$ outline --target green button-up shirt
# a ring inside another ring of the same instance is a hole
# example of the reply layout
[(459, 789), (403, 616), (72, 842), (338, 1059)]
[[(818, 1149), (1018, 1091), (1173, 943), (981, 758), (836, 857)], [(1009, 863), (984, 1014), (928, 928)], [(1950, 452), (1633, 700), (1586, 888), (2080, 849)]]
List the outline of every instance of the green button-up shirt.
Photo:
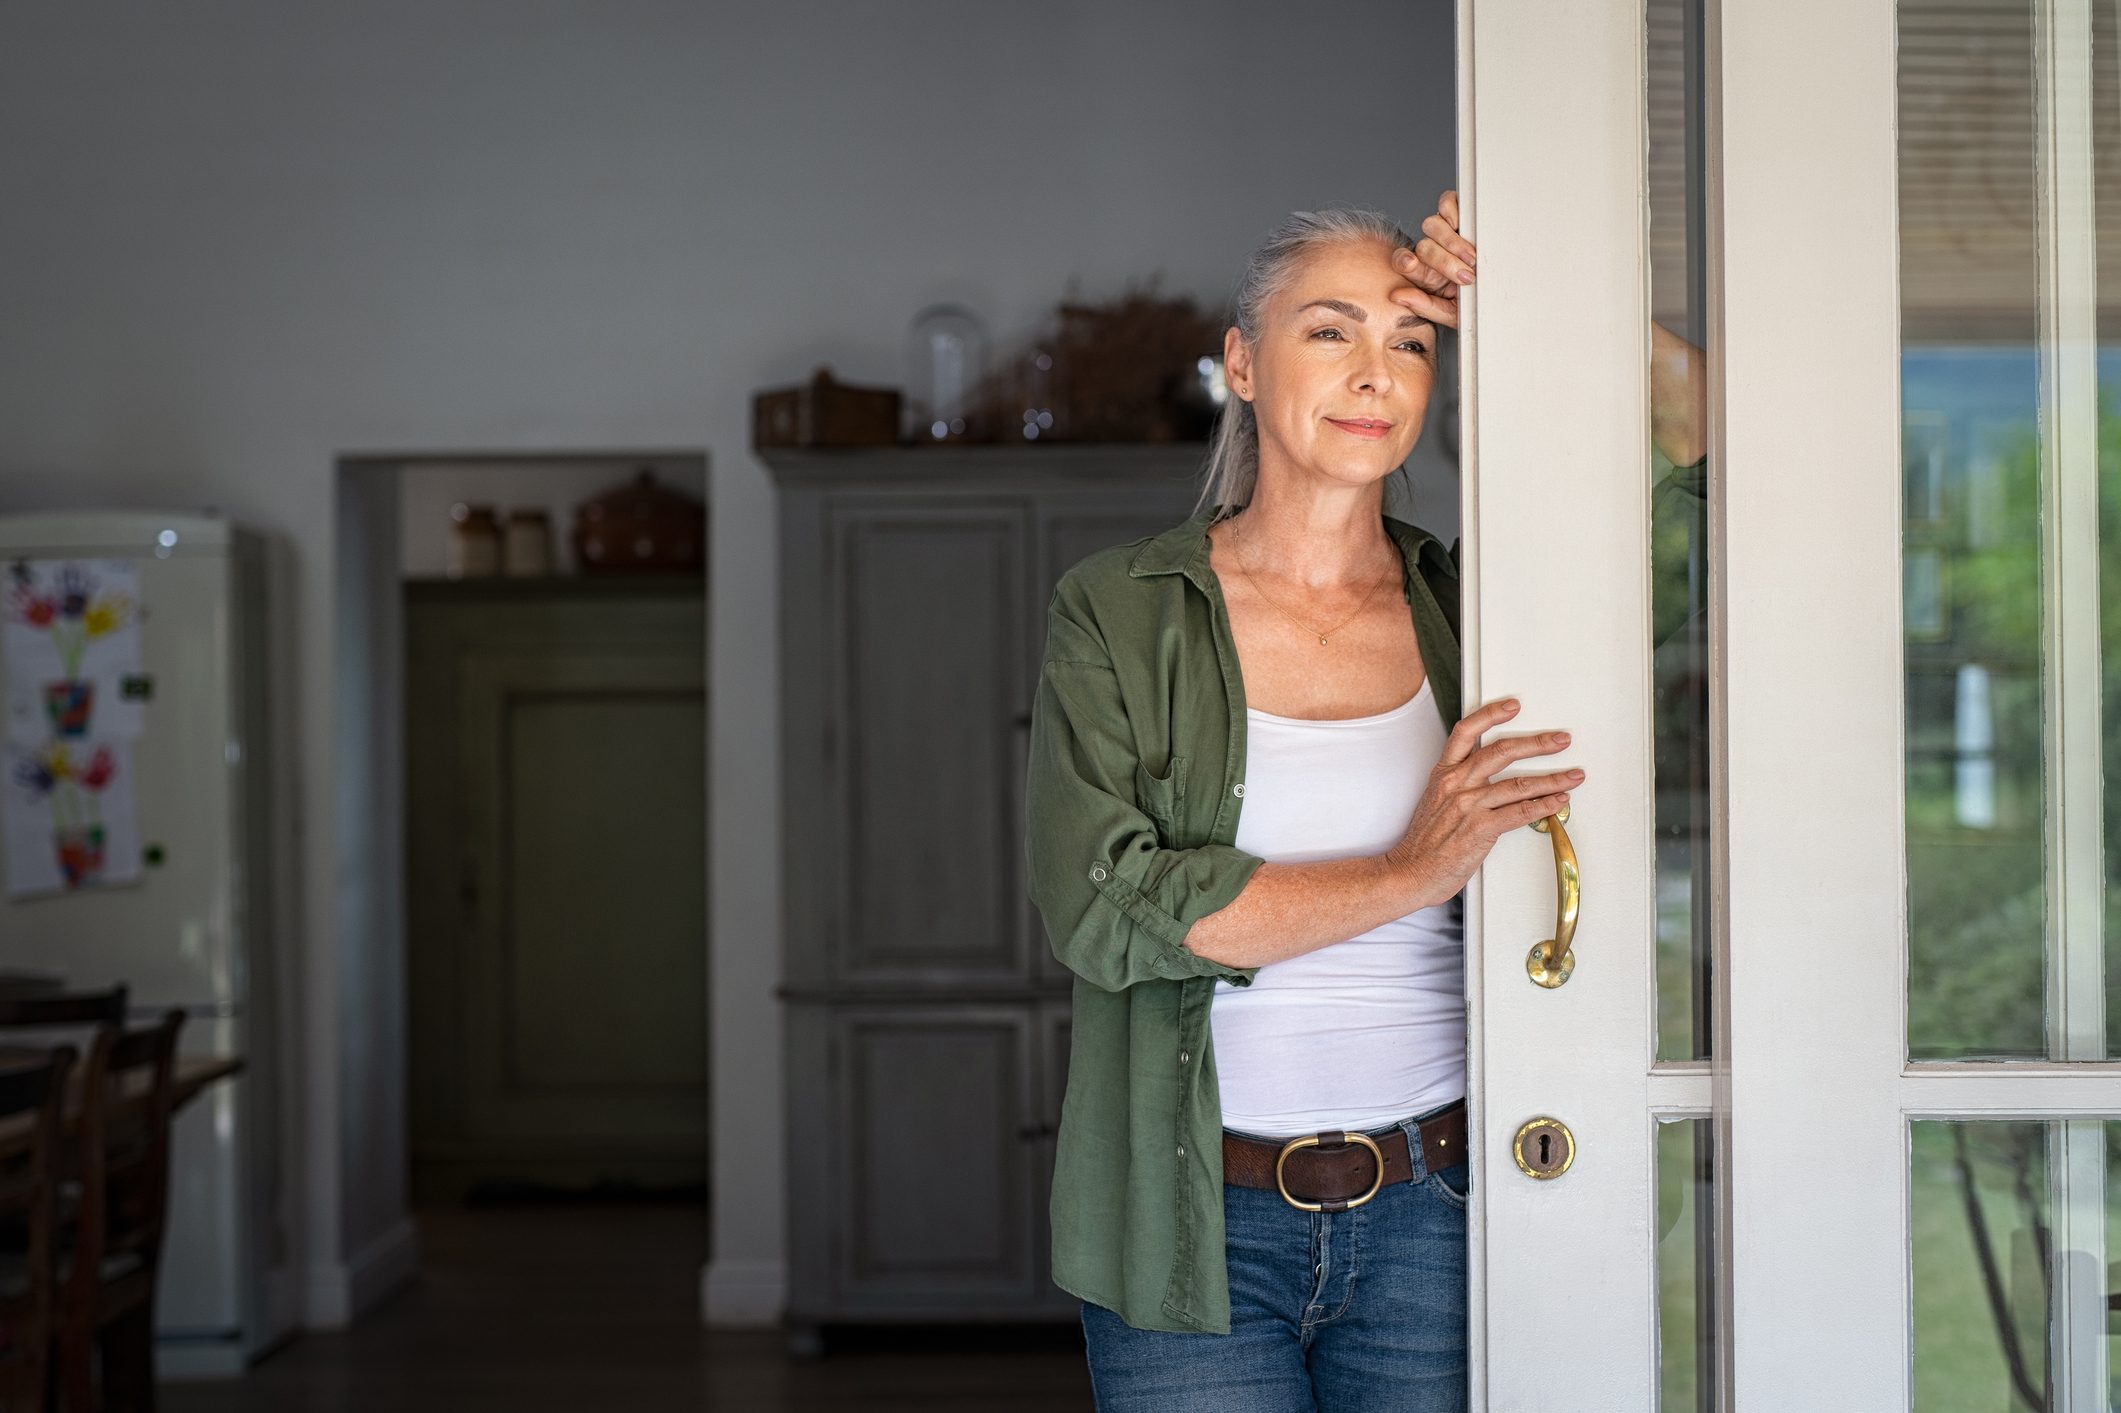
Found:
[[(1063, 574), (1050, 601), (1045, 658), (1033, 710), (1026, 789), (1028, 886), (1056, 956), (1074, 972), (1071, 1061), (1058, 1140), (1051, 1206), (1053, 1280), (1066, 1291), (1115, 1311), (1136, 1328), (1228, 1334), (1230, 1309), (1223, 1225), (1220, 1105), (1209, 1027), (1215, 980), (1248, 986), (1257, 970), (1213, 963), (1184, 946), (1192, 922), (1232, 902), (1264, 860), (1234, 847), (1246, 780), (1246, 699), (1221, 587), (1209, 564), (1208, 509), (1165, 532), (1090, 554)], [(1430, 532), (1386, 515), (1382, 523), (1404, 557), (1403, 588), (1434, 699), (1448, 731), (1461, 712), (1455, 556)]]

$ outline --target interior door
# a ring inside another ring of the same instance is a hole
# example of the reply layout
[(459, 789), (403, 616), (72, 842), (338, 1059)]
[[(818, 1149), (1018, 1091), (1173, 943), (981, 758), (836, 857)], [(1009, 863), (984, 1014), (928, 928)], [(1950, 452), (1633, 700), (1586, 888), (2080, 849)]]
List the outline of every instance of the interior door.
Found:
[[(1664, 0), (1582, 8), (1487, 0), (1460, 4), (1461, 191), (1482, 274), (1466, 305), (1467, 704), (1518, 695), (1521, 730), (1568, 727), (1587, 778), (1567, 824), (1582, 890), (1569, 980), (1549, 989), (1528, 977), (1526, 947), (1556, 933), (1554, 838), (1526, 831), (1500, 844), (1468, 896), (1475, 1158), (1473, 1340), (1476, 1405), (1494, 1409), (2083, 1410), (2112, 1407), (2113, 1167), (2121, 1084), (2110, 1043), (2121, 833), (2105, 782), (2120, 735), (2121, 459), (2110, 311), (2121, 303), (2121, 90), (2112, 0)], [(1707, 351), (1699, 516), (1668, 513), (1687, 469), (1664, 454), (1653, 370), (1675, 335)], [(1552, 1179), (1519, 1170), (1512, 1141), (1540, 1116), (1568, 1126), (1574, 1159)]]
[(413, 1183), (425, 1200), (455, 1200), (472, 1189), (616, 1182), (651, 1187), (696, 1183), (706, 1163), (707, 1038), (702, 1010), (708, 897), (696, 863), (705, 847), (703, 603), (697, 590), (436, 581), (407, 590), (408, 965), (411, 997)]

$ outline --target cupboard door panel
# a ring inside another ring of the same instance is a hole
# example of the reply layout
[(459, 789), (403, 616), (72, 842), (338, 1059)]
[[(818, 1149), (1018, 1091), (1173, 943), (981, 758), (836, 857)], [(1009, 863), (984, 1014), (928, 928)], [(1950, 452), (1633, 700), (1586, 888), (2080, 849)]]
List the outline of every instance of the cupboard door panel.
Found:
[(827, 778), (839, 797), (824, 817), (842, 863), (837, 973), (841, 980), (1005, 979), (1021, 974), (1023, 941), (1016, 917), (1023, 891), (1013, 804), (1020, 796), (1015, 729), (1025, 614), (1021, 575), (1025, 538), (1023, 509), (1011, 504), (897, 505), (836, 502), (829, 513), (828, 605), (833, 637), (830, 739), (840, 759)]
[(953, 1006), (947, 1009), (856, 1009), (842, 1012), (835, 1027), (844, 1150), (838, 1197), (841, 1206), (838, 1275), (842, 1303), (849, 1307), (888, 1306), (901, 1314), (925, 1308), (977, 1309), (983, 1301), (1021, 1309), (1035, 1302), (1040, 1271), (1035, 1249), (1045, 1227), (1033, 1214), (1034, 1156), (1038, 1150), (1031, 1087), (1031, 1015), (1028, 1007)]

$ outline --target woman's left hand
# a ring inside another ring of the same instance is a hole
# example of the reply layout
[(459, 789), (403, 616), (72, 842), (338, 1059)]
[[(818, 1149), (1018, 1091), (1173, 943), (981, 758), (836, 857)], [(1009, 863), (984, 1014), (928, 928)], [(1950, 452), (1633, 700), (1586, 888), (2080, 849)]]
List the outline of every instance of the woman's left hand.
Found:
[(1423, 236), (1411, 250), (1401, 246), (1391, 256), (1395, 267), (1411, 284), (1393, 293), (1390, 298), (1438, 324), (1457, 328), (1459, 288), (1474, 279), (1475, 247), (1458, 234), (1459, 209), (1455, 190), (1445, 190), (1439, 198), (1437, 211), (1422, 221)]

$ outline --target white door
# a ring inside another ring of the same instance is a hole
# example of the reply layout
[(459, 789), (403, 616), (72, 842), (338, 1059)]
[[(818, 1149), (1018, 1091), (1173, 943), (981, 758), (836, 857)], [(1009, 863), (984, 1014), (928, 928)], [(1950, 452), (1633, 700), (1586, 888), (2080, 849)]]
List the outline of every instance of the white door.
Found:
[[(1468, 894), (1474, 1155), (1474, 1405), (1491, 1409), (2069, 1411), (2114, 1407), (2108, 1343), (2121, 1276), (2121, 1204), (2109, 1202), (2109, 1148), (2121, 1149), (2121, 1066), (2112, 1062), (2106, 1014), (2121, 992), (2121, 790), (2121, 545), (2121, 7), (2113, 0), (1670, 0), (1566, 5), (1537, 0), (1460, 0), (1460, 195), (1481, 271), (1464, 313), (1467, 705), (1517, 695), (1523, 730), (1567, 727), (1586, 778), (1565, 827), (1581, 892), (1566, 982), (1538, 985), (1526, 953), (1557, 933), (1561, 835), (1524, 831), (1500, 844)], [(1705, 472), (1674, 471), (1674, 404), (1657, 386), (1681, 343), (1705, 347)]]

